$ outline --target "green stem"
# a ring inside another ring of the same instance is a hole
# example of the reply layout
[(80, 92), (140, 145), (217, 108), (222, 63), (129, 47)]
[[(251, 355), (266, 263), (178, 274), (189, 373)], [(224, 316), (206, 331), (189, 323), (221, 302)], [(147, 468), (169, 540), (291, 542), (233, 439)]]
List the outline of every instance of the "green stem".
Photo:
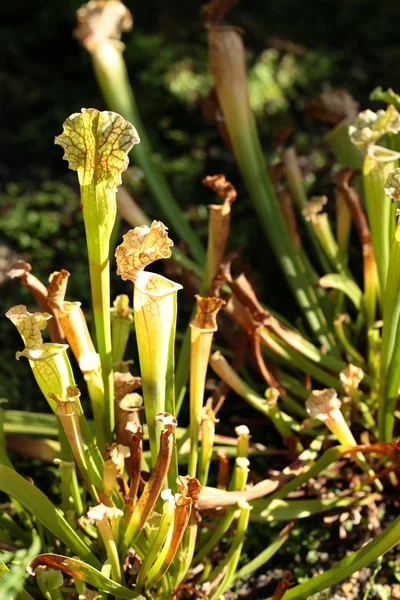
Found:
[[(236, 505), (227, 508), (225, 514), (219, 521), (218, 526), (202, 544), (198, 549), (193, 561), (193, 565), (195, 565), (204, 559), (214, 548), (229, 529), (235, 517), (237, 506)], [(248, 466), (248, 461), (243, 459), (237, 459), (234, 473), (232, 490), (243, 491), (245, 488), (249, 471)]]
[(400, 378), (400, 333), (399, 329), (400, 319), (400, 297), (399, 293), (400, 285), (400, 223), (398, 223), (392, 245), (388, 270), (387, 284), (385, 290), (383, 312), (384, 322), (382, 336), (382, 343), (380, 377), (378, 416), (378, 424), (380, 439), (388, 442), (392, 440), (392, 434), (394, 423), (394, 413), (397, 401)]
[(363, 367), (365, 365), (365, 361), (363, 357), (356, 349), (348, 338), (344, 326), (344, 322), (343, 315), (339, 315), (334, 321), (334, 325), (337, 338), (344, 351), (346, 352), (351, 359), (355, 365)]
[(285, 600), (306, 600), (315, 594), (323, 590), (328, 589), (369, 565), (378, 559), (392, 548), (400, 542), (400, 517), (397, 517), (380, 535), (356, 552), (351, 554), (340, 561), (332, 568), (293, 588), (285, 593)]
[(392, 208), (392, 201), (385, 193), (384, 188), (388, 174), (396, 167), (398, 154), (391, 151), (383, 147), (375, 146), (371, 152), (366, 154), (363, 166), (363, 174), (365, 195), (365, 199), (375, 258), (377, 266), (380, 290), (382, 297), (385, 289), (389, 261), (393, 213)]
[(4, 410), (0, 408), (0, 464), (8, 467), (14, 470), (14, 467), (9, 458), (6, 447), (6, 442), (4, 430)]
[[(115, 192), (106, 189), (105, 185), (98, 185), (81, 185), (81, 193), (87, 241), (90, 277), (97, 344), (101, 362), (104, 388), (104, 405), (98, 407), (102, 417), (104, 432), (99, 432), (100, 439), (104, 438), (111, 443), (114, 426), (114, 402), (111, 329), (110, 302), (109, 241), (116, 214), (116, 207)], [(103, 220), (99, 220), (99, 214), (103, 216)]]
[(257, 557), (246, 564), (235, 574), (234, 579), (238, 580), (246, 577), (266, 564), (271, 559), (287, 540), (291, 529), (291, 527), (286, 526), (273, 541), (270, 545), (261, 552)]
[(225, 557), (214, 571), (210, 575), (211, 582), (227, 565), (226, 573), (217, 589), (211, 597), (211, 600), (218, 600), (225, 591), (229, 588), (233, 581), (235, 576), (235, 572), (239, 561), (248, 525), (251, 507), (248, 503), (243, 503), (237, 525), (235, 534), (228, 552)]
[(323, 346), (329, 351), (334, 349), (336, 345), (333, 335), (329, 328), (311, 284), (311, 278), (295, 248), (266, 169), (265, 159), (257, 132), (254, 116), (251, 112), (248, 95), (244, 48), (240, 34), (233, 28), (212, 26), (209, 31), (210, 62), (218, 97), (223, 113), (236, 159), (260, 222), (291, 289), (312, 330)]
[(343, 120), (336, 126), (325, 136), (324, 140), (331, 148), (335, 154), (338, 161), (341, 165), (349, 167), (353, 169), (358, 170), (362, 168), (363, 156), (362, 152), (350, 140), (348, 132), (350, 120)]
[(145, 172), (147, 184), (157, 203), (172, 230), (183, 240), (187, 243), (192, 255), (199, 263), (204, 264), (205, 260), (205, 251), (197, 235), (184, 217), (181, 209), (172, 194), (164, 176), (159, 168), (154, 163), (151, 146), (144, 126), (141, 120), (140, 115), (129, 80), (127, 71), (121, 48), (112, 41), (107, 41), (95, 46), (91, 52), (95, 74), (100, 88), (107, 104), (110, 109), (122, 115), (129, 121), (134, 124), (139, 134), (141, 141), (140, 145), (134, 147), (131, 151), (131, 155), (134, 161)]
[(302, 214), (303, 209), (308, 200), (304, 186), (303, 179), (298, 163), (296, 151), (294, 147), (289, 147), (283, 151), (282, 160), (290, 191), (299, 212), (303, 216), (302, 220), (314, 250), (323, 272), (330, 273), (330, 266), (325, 254), (310, 222), (305, 219)]

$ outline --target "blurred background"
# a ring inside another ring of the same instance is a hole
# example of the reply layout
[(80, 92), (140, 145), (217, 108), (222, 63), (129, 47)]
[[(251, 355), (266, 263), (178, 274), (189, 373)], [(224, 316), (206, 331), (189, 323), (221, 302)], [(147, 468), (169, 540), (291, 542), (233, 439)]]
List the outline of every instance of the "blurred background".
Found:
[[(69, 299), (80, 300), (86, 310), (90, 308), (85, 246), (76, 175), (68, 170), (60, 149), (53, 141), (66, 117), (84, 107), (105, 108), (93, 74), (90, 57), (73, 36), (79, 0), (50, 1), (17, 0), (2, 3), (0, 37), (0, 88), (1, 104), (0, 159), (0, 395), (14, 408), (30, 408), (41, 403), (33, 381), (27, 384), (26, 364), (16, 362), (13, 357), (22, 344), (14, 326), (2, 315), (12, 304), (33, 302), (18, 281), (8, 281), (3, 274), (7, 265), (18, 257), (31, 262), (35, 274), (45, 282), (52, 270), (70, 269)], [(322, 139), (331, 126), (309, 118), (304, 110), (310, 99), (322, 91), (342, 87), (351, 93), (363, 108), (374, 105), (369, 100), (370, 91), (378, 85), (398, 90), (400, 4), (394, 0), (311, 1), (287, 0), (246, 0), (232, 10), (229, 21), (245, 30), (251, 103), (257, 118), (267, 162), (274, 163), (277, 137), (290, 134), (303, 161), (308, 184), (314, 193), (326, 192), (323, 176), (329, 162)], [(222, 172), (238, 186), (239, 198), (234, 207), (230, 249), (240, 251), (244, 265), (251, 265), (251, 274), (260, 296), (271, 306), (290, 316), (295, 309), (274, 260), (267, 261), (269, 250), (243, 190), (231, 154), (224, 146), (215, 125), (204, 116), (204, 100), (213, 85), (207, 69), (207, 37), (199, 17), (200, 3), (154, 0), (126, 2), (135, 19), (134, 31), (124, 35), (125, 55), (136, 99), (148, 131), (155, 154), (184, 212), (203, 236), (207, 229), (207, 205), (216, 199), (200, 182), (205, 175)], [(151, 218), (160, 218), (140, 172), (132, 162), (125, 181), (134, 197)], [(131, 291), (115, 277), (114, 293)], [(182, 298), (182, 318), (186, 320), (189, 309)]]

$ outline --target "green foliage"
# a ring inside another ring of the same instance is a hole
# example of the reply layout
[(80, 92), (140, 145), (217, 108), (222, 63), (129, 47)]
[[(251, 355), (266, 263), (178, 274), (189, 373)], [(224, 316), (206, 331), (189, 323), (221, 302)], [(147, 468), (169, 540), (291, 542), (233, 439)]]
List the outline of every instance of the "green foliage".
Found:
[[(151, 286), (141, 288), (141, 271), (156, 251), (141, 232), (128, 252), (134, 255), (139, 245), (142, 263), (131, 278), (135, 285), (136, 334), (151, 452), (134, 454), (136, 471), (126, 462), (110, 485), (104, 465), (106, 442), (114, 441), (110, 327), (109, 244), (116, 198), (87, 181), (82, 189), (97, 342), (103, 368), (82, 369), (89, 388), (82, 393), (84, 411), (73, 381), (61, 397), (51, 397), (52, 419), (10, 413), (5, 434), (38, 435), (35, 441), (24, 437), (24, 449), (39, 457), (44, 455), (41, 436), (59, 436), (56, 450), (70, 470), (49, 469), (51, 499), (11, 469), (6, 452), (6, 440), (1, 437), (0, 488), (10, 496), (10, 506), (26, 518), (22, 533), (7, 512), (0, 525), (9, 538), (37, 530), (44, 551), (32, 564), (62, 570), (53, 586), (45, 570), (38, 587), (46, 594), (71, 577), (83, 581), (105, 593), (124, 598), (136, 598), (143, 587), (147, 596), (169, 600), (182, 583), (198, 586), (203, 582), (191, 578), (192, 557), (201, 555), (204, 581), (224, 575), (212, 592), (214, 599), (233, 585), (249, 517), (264, 524), (270, 544), (266, 550), (247, 542), (244, 556), (257, 555), (250, 568), (261, 568), (284, 544), (291, 555), (305, 555), (305, 565), (293, 570), (300, 584), (287, 593), (288, 599), (301, 599), (330, 587), (383, 555), (400, 540), (399, 524), (397, 519), (368, 545), (340, 561), (336, 567), (309, 580), (310, 568), (321, 560), (321, 549), (330, 532), (316, 527), (307, 537), (303, 526), (296, 523), (288, 539), (276, 538), (276, 523), (374, 500), (369, 481), (357, 472), (359, 498), (349, 477), (328, 469), (348, 452), (370, 477), (381, 468), (381, 459), (395, 469), (399, 459), (391, 443), (400, 375), (399, 363), (397, 282), (399, 270), (396, 240), (389, 249), (396, 225), (394, 210), (385, 196), (381, 160), (400, 143), (395, 129), (364, 157), (363, 179), (351, 181), (351, 191), (366, 198), (366, 222), (372, 230), (372, 244), (380, 279), (378, 284), (373, 259), (366, 263), (366, 240), (361, 235), (360, 248), (350, 250), (363, 265), (363, 282), (339, 246), (350, 244), (339, 227), (331, 227), (327, 214), (322, 225), (316, 212), (309, 218), (303, 210), (311, 193), (325, 188), (332, 197), (332, 184), (319, 181), (318, 170), (350, 165), (347, 121), (341, 122), (345, 135), (330, 144), (338, 157), (334, 164), (326, 151), (310, 149), (311, 142), (319, 144), (322, 132), (298, 131), (294, 138), (298, 148), (307, 151), (307, 174), (282, 161), (278, 181), (267, 176), (265, 154), (279, 162), (279, 155), (272, 150), (271, 133), (281, 125), (294, 125), (304, 106), (304, 95), (345, 71), (340, 54), (275, 40), (272, 48), (261, 47), (246, 54), (249, 70), (235, 99), (234, 69), (223, 90), (216, 78), (217, 91), (244, 184), (239, 183), (241, 201), (235, 209), (231, 247), (249, 245), (244, 257), (255, 260), (255, 279), (268, 302), (274, 302), (277, 263), (265, 260), (271, 246), (300, 308), (289, 307), (296, 318), (296, 327), (237, 290), (229, 276), (225, 285), (252, 320), (243, 327), (252, 337), (254, 356), (264, 377), (260, 385), (245, 367), (234, 381), (229, 365), (217, 371), (215, 354), (210, 364), (222, 381), (268, 418), (303, 466), (301, 471), (289, 481), (281, 474), (277, 489), (266, 479), (268, 499), (254, 499), (246, 488), (247, 464), (238, 461), (230, 473), (229, 491), (203, 490), (198, 501), (201, 510), (216, 509), (233, 491), (239, 492), (223, 517), (210, 516), (210, 531), (198, 528), (188, 512), (172, 520), (172, 511), (197, 501), (187, 490), (179, 491), (179, 501), (160, 494), (165, 482), (176, 493), (188, 460), (175, 444), (174, 341), (176, 318), (175, 299), (168, 312), (151, 293), (161, 285), (158, 273), (147, 274)], [(205, 43), (194, 44), (179, 36), (172, 44), (167, 33), (150, 34), (135, 32), (125, 51), (137, 105), (127, 82), (109, 87), (107, 74), (96, 72), (108, 103), (120, 103), (140, 123), (140, 113), (149, 129), (138, 152), (133, 153), (143, 171), (131, 171), (131, 184), (149, 214), (159, 217), (147, 189), (167, 216), (169, 226), (187, 242), (201, 272), (203, 253), (199, 239), (206, 236), (205, 210), (190, 207), (210, 202), (197, 188), (206, 168), (221, 164), (238, 178), (231, 153), (222, 147), (211, 124), (206, 126), (196, 110), (211, 88)], [(6, 184), (0, 197), (0, 225), (5, 242), (33, 261), (35, 272), (45, 278), (51, 264), (73, 270), (70, 294), (88, 305), (90, 290), (81, 212), (76, 194), (62, 180), (48, 181), (33, 189), (22, 182)], [(196, 389), (203, 404), (206, 364), (212, 340), (192, 365), (191, 416), (182, 438), (192, 437), (188, 472), (195, 477), (199, 428), (204, 421), (203, 405), (193, 408)], [(14, 350), (5, 342), (0, 365), (9, 375), (0, 386), (0, 395), (31, 409), (35, 392), (20, 393), (22, 380), (26, 386), (26, 363), (10, 368)], [(16, 563), (0, 582), (7, 593), (23, 584), (26, 561), (39, 552), (34, 537), (32, 547), (0, 558)], [(292, 230), (282, 212), (282, 188), (296, 200), (300, 235)], [(327, 477), (329, 492), (340, 493), (348, 486), (348, 497), (314, 497), (310, 492), (311, 478)], [(329, 403), (320, 408), (311, 405), (322, 399), (317, 389), (305, 405), (313, 420), (304, 422), (304, 400), (310, 395), (309, 386), (328, 385)], [(95, 519), (98, 529), (81, 518), (90, 505), (108, 497), (103, 516)], [(42, 128), (44, 117), (37, 117), (20, 135), (31, 156), (35, 129)], [(357, 385), (346, 379), (354, 356), (365, 369)], [(149, 483), (136, 500), (140, 469), (151, 470)], [(375, 90), (373, 98), (397, 105), (397, 94)], [(355, 446), (367, 428), (371, 441), (388, 442), (375, 447)], [(137, 581), (125, 567), (135, 551), (140, 571)], [(323, 438), (328, 447), (335, 440), (347, 445), (330, 448), (318, 459)], [(346, 330), (336, 325), (343, 312), (350, 312)], [(240, 100), (248, 85), (251, 111)], [(344, 183), (336, 185), (336, 198), (349, 192)], [(151, 297), (152, 311), (147, 312), (140, 294)], [(90, 398), (95, 425), (85, 420)], [(247, 196), (251, 199), (258, 216), (248, 215)], [(322, 269), (316, 266), (311, 246), (320, 253)], [(301, 486), (304, 499), (286, 498)], [(363, 68), (350, 72), (349, 78), (363, 78)], [(166, 174), (177, 194), (178, 205), (165, 180)], [(384, 326), (382, 340), (377, 323), (383, 312)], [(352, 17), (346, 8), (341, 16), (350, 26)], [(191, 357), (195, 356), (195, 333), (191, 332)], [(237, 13), (239, 21), (253, 18), (245, 11)], [(184, 344), (181, 364), (190, 363)], [(299, 11), (298, 31), (302, 32), (304, 15)], [(359, 226), (362, 218), (352, 213), (350, 220)], [(27, 292), (22, 290), (20, 298), (29, 303)], [(204, 456), (212, 457), (213, 431), (209, 451)], [(39, 135), (38, 150), (47, 143)], [(329, 480), (343, 477), (338, 487)], [(346, 400), (341, 413), (338, 396)], [(253, 501), (253, 508), (243, 500), (241, 495)], [(243, 326), (234, 309), (233, 320)], [(378, 476), (373, 485), (383, 488)], [(31, 92), (26, 102), (36, 102)], [(0, 331), (0, 342), (9, 335)], [(61, 502), (57, 491), (61, 479)], [(107, 463), (113, 462), (108, 448)]]

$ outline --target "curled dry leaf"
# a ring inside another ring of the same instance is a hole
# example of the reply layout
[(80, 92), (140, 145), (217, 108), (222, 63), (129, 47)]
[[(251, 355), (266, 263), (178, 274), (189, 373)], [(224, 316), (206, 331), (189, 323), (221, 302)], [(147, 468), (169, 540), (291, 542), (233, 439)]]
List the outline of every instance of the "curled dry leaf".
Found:
[(236, 188), (234, 187), (232, 183), (226, 180), (225, 175), (221, 174), (212, 176), (208, 176), (203, 179), (202, 182), (205, 186), (209, 187), (217, 193), (224, 202), (229, 202), (230, 205), (236, 200), (237, 194)]
[(92, 0), (78, 9), (77, 14), (77, 26), (74, 32), (75, 37), (84, 45), (88, 47), (107, 41), (119, 41), (122, 33), (131, 30), (133, 26), (133, 19), (131, 14), (127, 7), (119, 0)]
[(159, 259), (169, 258), (171, 255), (171, 246), (173, 246), (173, 241), (168, 238), (167, 229), (163, 223), (159, 221), (153, 221), (150, 228), (146, 225), (135, 228), (123, 236), (123, 243), (116, 248), (117, 273), (124, 280), (136, 281), (139, 272), (143, 270), (149, 264)]
[[(180, 476), (177, 478), (178, 488), (178, 492), (184, 498), (188, 501), (197, 502), (202, 488), (198, 479), (194, 478), (195, 477), (185, 476)], [(179, 504), (179, 502), (176, 503)]]
[(101, 112), (96, 109), (87, 109), (83, 108), (81, 112), (72, 114), (63, 124), (63, 133), (55, 138), (55, 144), (61, 145), (64, 150), (64, 158), (68, 163), (70, 169), (78, 172), (80, 186), (101, 184), (106, 186), (111, 190), (115, 190), (121, 183), (121, 173), (126, 170), (129, 161), (127, 155), (133, 145), (141, 142), (136, 130), (131, 124), (118, 114), (111, 111), (105, 111)]
[(81, 560), (60, 555), (47, 553), (36, 556), (29, 564), (27, 568), (28, 572), (33, 575), (36, 568), (41, 565), (45, 565), (49, 567), (63, 572), (78, 580), (84, 581), (92, 586), (105, 592), (114, 595), (119, 598), (130, 600), (138, 597), (136, 592), (118, 584), (104, 575), (98, 570)]
[(349, 127), (349, 136), (354, 145), (360, 148), (366, 148), (368, 145), (373, 144), (384, 135), (388, 133), (398, 133), (400, 130), (400, 114), (394, 106), (390, 105), (386, 110), (379, 110), (375, 113), (369, 109), (360, 113), (354, 121)]
[(223, 299), (214, 297), (202, 297), (198, 294), (196, 295), (197, 307), (197, 311), (194, 319), (191, 321), (190, 326), (201, 331), (217, 331), (218, 328), (216, 320), (219, 311), (226, 303)]

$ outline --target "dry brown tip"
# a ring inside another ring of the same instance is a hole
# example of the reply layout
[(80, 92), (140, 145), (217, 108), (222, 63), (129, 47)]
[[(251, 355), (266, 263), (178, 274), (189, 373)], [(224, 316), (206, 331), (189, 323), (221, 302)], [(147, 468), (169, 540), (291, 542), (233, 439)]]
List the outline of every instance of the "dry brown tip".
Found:
[(328, 199), (325, 195), (321, 196), (314, 196), (305, 204), (303, 210), (302, 208), (302, 213), (304, 217), (307, 221), (311, 221), (316, 218), (318, 214), (322, 212), (323, 208), (327, 203)]
[(201, 331), (216, 331), (218, 330), (216, 319), (219, 311), (226, 303), (223, 299), (214, 297), (201, 297), (200, 295), (196, 295), (197, 307), (197, 311), (194, 319), (190, 324), (190, 326)]
[(58, 309), (62, 311), (63, 309), (63, 305), (67, 287), (68, 281), (70, 274), (67, 270), (63, 269), (60, 272), (56, 271), (49, 275), (49, 284), (47, 287), (47, 291), (48, 301), (51, 306)]
[(122, 33), (131, 30), (133, 26), (133, 18), (127, 7), (119, 0), (92, 0), (77, 10), (77, 26), (74, 32), (75, 37), (84, 45), (90, 49), (90, 47), (102, 42), (113, 41), (118, 44)]
[(141, 378), (133, 376), (128, 372), (120, 373), (122, 372), (114, 372), (114, 388), (115, 402), (119, 402), (128, 394), (132, 392), (141, 387)]
[(219, 25), (223, 24), (226, 14), (241, 0), (212, 0), (201, 7), (200, 16), (205, 26)]
[[(188, 476), (180, 476), (177, 478), (178, 488), (178, 493), (182, 495), (181, 503), (192, 502), (197, 502), (201, 491), (202, 487), (198, 479), (192, 477)], [(179, 505), (179, 499), (176, 504)]]
[(314, 390), (306, 402), (306, 410), (311, 418), (316, 418), (322, 421), (326, 421), (332, 411), (340, 409), (341, 405), (341, 402), (335, 389), (329, 388), (330, 389)]
[(362, 369), (350, 363), (339, 375), (340, 380), (347, 394), (350, 393), (350, 389), (358, 389), (359, 385), (364, 377), (364, 373)]
[(177, 419), (170, 414), (166, 412), (162, 413), (160, 413), (156, 415), (155, 420), (155, 422), (160, 422), (165, 427), (165, 431), (168, 435), (174, 432), (178, 424), (178, 423)]
[(231, 182), (227, 181), (224, 174), (219, 174), (211, 176), (207, 176), (201, 181), (205, 186), (209, 187), (218, 194), (218, 195), (224, 202), (228, 202), (231, 204), (236, 200), (237, 194), (236, 189)]
[(25, 277), (27, 273), (31, 272), (32, 268), (30, 264), (24, 261), (20, 260), (11, 264), (8, 269), (6, 273), (7, 276), (12, 279), (16, 278), (20, 278)]

